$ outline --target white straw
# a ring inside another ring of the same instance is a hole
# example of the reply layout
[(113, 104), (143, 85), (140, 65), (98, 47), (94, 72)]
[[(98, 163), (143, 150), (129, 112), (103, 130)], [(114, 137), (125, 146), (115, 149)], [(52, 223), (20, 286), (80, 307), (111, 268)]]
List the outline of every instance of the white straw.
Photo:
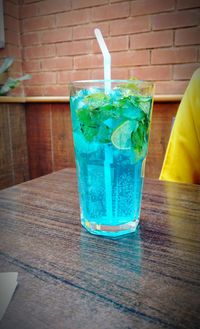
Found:
[(108, 93), (110, 91), (111, 87), (111, 57), (100, 30), (96, 28), (94, 31), (100, 48), (102, 52), (104, 61), (104, 74), (105, 88), (105, 92)]
[[(105, 145), (105, 152), (104, 173), (105, 183), (106, 201), (107, 217), (107, 221), (112, 223), (112, 216), (113, 212), (112, 207), (112, 188), (111, 181), (112, 183), (111, 176), (111, 165), (113, 161), (112, 152), (108, 145)], [(111, 90), (111, 57), (100, 30), (96, 28), (94, 31), (100, 48), (102, 52), (104, 61), (104, 83), (105, 93), (109, 94)]]

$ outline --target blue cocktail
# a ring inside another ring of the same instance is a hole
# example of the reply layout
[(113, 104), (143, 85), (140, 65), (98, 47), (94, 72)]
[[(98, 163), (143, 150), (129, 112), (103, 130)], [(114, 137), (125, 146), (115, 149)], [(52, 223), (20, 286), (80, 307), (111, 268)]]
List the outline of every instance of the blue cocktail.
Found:
[(82, 225), (91, 233), (115, 237), (116, 236), (132, 232), (137, 228), (139, 222), (142, 194), (145, 161), (147, 153), (153, 98), (153, 84), (149, 82), (145, 82), (136, 80), (124, 81), (111, 81), (111, 88), (108, 92), (104, 90), (104, 81), (78, 81), (71, 84), (70, 89), (71, 93), (70, 98), (70, 102), (77, 173)]

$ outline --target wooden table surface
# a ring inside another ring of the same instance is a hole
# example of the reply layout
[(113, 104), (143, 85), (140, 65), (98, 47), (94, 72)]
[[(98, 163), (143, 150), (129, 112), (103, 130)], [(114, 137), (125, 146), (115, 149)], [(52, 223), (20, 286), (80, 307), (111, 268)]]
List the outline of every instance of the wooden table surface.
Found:
[(80, 225), (75, 173), (74, 169), (67, 169), (0, 191), (0, 272), (18, 272), (18, 286), (3, 318), (0, 324), (0, 329), (102, 329), (113, 328), (117, 329), (174, 328), (184, 328), (189, 329), (200, 328), (200, 186), (160, 182), (155, 180), (145, 180), (141, 217), (141, 224), (137, 232), (117, 239), (103, 238), (89, 234)]

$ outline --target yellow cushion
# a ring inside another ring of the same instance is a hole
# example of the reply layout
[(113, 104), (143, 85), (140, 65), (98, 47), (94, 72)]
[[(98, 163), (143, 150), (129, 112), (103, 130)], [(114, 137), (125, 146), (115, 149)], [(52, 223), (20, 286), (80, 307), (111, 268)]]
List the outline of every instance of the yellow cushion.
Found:
[(159, 179), (163, 180), (179, 182), (200, 184), (200, 67), (194, 73), (190, 81), (180, 104), (169, 141)]

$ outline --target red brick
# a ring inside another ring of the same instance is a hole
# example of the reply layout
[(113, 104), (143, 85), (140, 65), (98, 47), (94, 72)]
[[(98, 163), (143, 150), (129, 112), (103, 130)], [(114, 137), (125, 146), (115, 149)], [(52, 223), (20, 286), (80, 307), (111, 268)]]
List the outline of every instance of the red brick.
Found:
[(146, 50), (139, 50), (137, 51), (124, 52), (114, 53), (112, 55), (112, 63), (113, 67), (115, 66), (120, 67), (129, 66), (133, 67), (136, 65), (148, 65), (149, 63), (149, 52)]
[(146, 16), (142, 16), (140, 17), (136, 17), (125, 20), (119, 20), (111, 21), (110, 24), (110, 34), (113, 35), (120, 35), (134, 33), (145, 32), (150, 30), (150, 17)]
[(176, 80), (187, 80), (191, 79), (192, 75), (196, 69), (200, 67), (199, 63), (193, 63), (191, 64), (182, 64), (176, 65), (174, 66), (174, 70), (173, 79)]
[(121, 68), (115, 67), (113, 68), (112, 69), (112, 79), (117, 79), (124, 80), (128, 79), (126, 80), (130, 79), (130, 73), (128, 68)]
[(55, 56), (55, 45), (44, 45), (46, 46), (42, 46), (28, 47), (23, 49), (23, 55), (25, 59), (38, 59), (42, 58), (51, 57)]
[(110, 3), (115, 3), (125, 1), (123, 0), (110, 0)]
[(16, 60), (15, 60), (11, 67), (10, 66), (9, 72), (13, 71), (14, 73), (15, 71), (15, 76), (17, 73), (17, 76), (21, 75), (23, 73), (22, 68), (22, 63), (20, 58)]
[(66, 57), (61, 57), (46, 59), (41, 61), (41, 67), (42, 71), (50, 71), (48, 72), (54, 71), (67, 70), (72, 69), (73, 61), (72, 57), (68, 57), (64, 56)]
[(10, 44), (7, 44), (6, 47), (6, 56), (13, 56), (17, 59), (21, 59), (21, 50), (18, 46)]
[(44, 96), (44, 90), (45, 86), (32, 86), (27, 85), (24, 89), (25, 89), (25, 95), (28, 96)]
[(154, 32), (150, 32), (138, 34), (136, 34), (130, 37), (130, 48), (133, 49), (142, 49), (160, 47), (172, 46), (173, 42), (173, 31), (158, 31)]
[(146, 0), (137, 0), (131, 2), (131, 14), (132, 16), (152, 14), (161, 12), (170, 11), (174, 9), (175, 7), (175, 0), (167, 0), (163, 1), (159, 0), (150, 0), (152, 1)]
[(93, 69), (91, 72), (91, 79), (96, 80), (103, 80), (104, 78), (104, 73), (102, 68), (98, 69)]
[(16, 88), (11, 91), (11, 95), (14, 96), (19, 96), (17, 97), (22, 96), (24, 96), (24, 83), (22, 82), (21, 84), (16, 87)]
[(188, 81), (157, 81), (156, 83), (155, 94), (172, 94), (174, 95), (179, 94), (183, 94), (188, 84)]
[(153, 30), (158, 30), (167, 29), (178, 28), (186, 26), (187, 27), (197, 25), (199, 24), (199, 13), (195, 10), (185, 10), (183, 11), (160, 14), (157, 15), (152, 17), (152, 26)]
[(19, 9), (17, 5), (13, 3), (6, 1), (5, 0), (3, 4), (4, 8), (4, 14), (6, 14), (13, 17), (18, 19), (19, 17)]
[(178, 0), (177, 7), (179, 9), (197, 8), (200, 7), (200, 4), (199, 0)]
[(19, 15), (21, 19), (28, 18), (36, 16), (38, 16), (39, 10), (39, 5), (34, 3), (32, 4), (24, 5), (20, 5), (19, 8)]
[(106, 22), (107, 23), (90, 24), (79, 26), (73, 27), (73, 39), (75, 40), (84, 39), (95, 38), (94, 30), (95, 28), (99, 28), (101, 31), (104, 37), (108, 36), (108, 23)]
[(60, 43), (56, 45), (57, 52), (57, 56), (72, 55), (76, 55), (90, 53), (92, 52), (92, 41), (90, 40), (85, 40), (83, 41), (74, 41), (70, 42)]
[(130, 73), (132, 77), (136, 77), (139, 79), (156, 81), (159, 80), (171, 80), (172, 78), (172, 67), (169, 65), (163, 65), (159, 66), (142, 66), (134, 68), (130, 71)]
[[(36, 3), (42, 1), (40, 0), (23, 0), (24, 5), (25, 4), (32, 3)], [(17, 1), (19, 0), (15, 0)]]
[(20, 34), (14, 31), (6, 30), (5, 33), (5, 38), (6, 42), (11, 44), (19, 46), (20, 44)]
[[(129, 69), (127, 68), (123, 68), (113, 67), (111, 73), (112, 79), (128, 79), (129, 77)], [(103, 79), (103, 69), (93, 69), (91, 73), (92, 77), (90, 78), (95, 79)]]
[(16, 78), (22, 75), (23, 74), (22, 69), (22, 64), (20, 60), (19, 58), (19, 60), (15, 60), (15, 61), (12, 66), (11, 66), (9, 70), (9, 74), (7, 74), (13, 77)]
[(57, 84), (55, 85), (45, 85), (44, 90), (44, 96), (68, 96), (69, 94), (68, 90), (68, 86), (66, 85), (62, 85), (62, 86)]
[(6, 15), (3, 17), (5, 18), (4, 22), (5, 30), (10, 30), (12, 31), (19, 32), (19, 23), (18, 19), (15, 18), (7, 15)]
[(23, 71), (27, 73), (36, 72), (40, 72), (41, 70), (40, 60), (31, 60), (27, 61), (23, 61)]
[(32, 78), (33, 79), (29, 80), (29, 85), (39, 85), (52, 84), (56, 83), (56, 72), (39, 72), (37, 73), (33, 72), (32, 74)]
[(154, 64), (167, 64), (180, 63), (195, 62), (197, 59), (197, 49), (189, 47), (182, 47), (180, 48), (158, 49), (152, 50), (151, 63)]
[(72, 9), (78, 9), (83, 8), (96, 6), (97, 4), (97, 6), (102, 5), (108, 3), (108, 0), (74, 0), (76, 1), (72, 1)]
[(102, 67), (103, 65), (103, 59), (101, 55), (95, 55), (89, 54), (91, 55), (86, 55), (78, 56), (74, 57), (74, 68), (77, 69), (93, 68)]
[(91, 11), (87, 9), (83, 9), (83, 10), (72, 11), (64, 13), (58, 14), (56, 16), (56, 25), (57, 27), (68, 26), (86, 23), (90, 22), (91, 17), (90, 12)]
[(200, 44), (200, 27), (196, 27), (198, 28), (190, 28), (180, 29), (175, 31), (175, 45), (187, 45), (196, 44)]
[(21, 37), (21, 42), (24, 47), (32, 45), (37, 45), (41, 43), (40, 38), (40, 32), (27, 32), (29, 33), (22, 34)]
[(41, 41), (43, 44), (48, 43), (53, 43), (65, 41), (71, 40), (72, 36), (72, 28), (59, 28), (59, 29), (44, 31), (45, 32), (41, 32)]
[[(119, 37), (105, 38), (105, 41), (108, 48), (111, 52), (113, 51), (128, 50), (129, 46), (129, 37), (127, 36), (121, 36)], [(100, 48), (96, 39), (93, 42), (93, 51), (96, 52), (100, 53), (101, 52)]]
[(92, 17), (93, 21), (97, 21), (108, 20), (125, 17), (128, 17), (129, 13), (129, 3), (127, 2), (122, 2), (122, 3), (110, 5), (111, 6), (106, 5), (108, 6), (94, 7), (92, 10)]
[(55, 17), (52, 15), (43, 17), (41, 16), (29, 18), (22, 21), (22, 30), (25, 32), (30, 31), (30, 32), (39, 30), (48, 29), (55, 27)]
[(39, 6), (39, 11), (38, 9), (39, 15), (43, 15), (54, 14), (60, 12), (64, 12), (70, 10), (71, 6), (71, 4), (69, 0), (44, 0), (46, 1), (42, 0), (44, 1), (40, 1)]
[(66, 84), (70, 82), (70, 81), (83, 80), (87, 80), (91, 79), (91, 70), (73, 70), (71, 71), (62, 71), (58, 72), (58, 76), (57, 81), (58, 84)]

